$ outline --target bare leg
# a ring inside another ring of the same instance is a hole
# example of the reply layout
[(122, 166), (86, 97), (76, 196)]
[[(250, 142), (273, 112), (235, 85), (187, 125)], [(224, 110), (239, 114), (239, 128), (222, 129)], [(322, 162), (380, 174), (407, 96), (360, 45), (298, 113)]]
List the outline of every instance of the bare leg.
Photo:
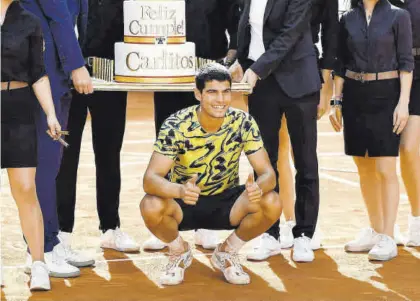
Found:
[(362, 194), (368, 214), (371, 228), (372, 228), (378, 233), (382, 233), (383, 227), (383, 212), (381, 198), (381, 183), (379, 178), (376, 172), (376, 168), (375, 159), (367, 157), (353, 157), (354, 161), (357, 166), (360, 179), (360, 185)]
[(286, 221), (295, 221), (295, 214), (294, 210), (295, 206), (294, 177), (290, 161), (290, 140), (288, 132), (287, 124), (285, 115), (284, 117), (283, 115), (281, 127), (279, 135), (280, 136), (279, 141), (280, 141), (279, 148), (279, 158), (277, 167), (279, 172), (279, 188), (280, 186), (279, 195), (284, 209), (283, 213)]
[(239, 225), (236, 231), (237, 236), (244, 241), (248, 241), (253, 239), (264, 233), (275, 221), (279, 219), (281, 211), (281, 204), (277, 193), (271, 192), (264, 194), (260, 202), (254, 203), (249, 202), (245, 191), (240, 196), (231, 210), (230, 217), (231, 224), (235, 226)]
[(35, 178), (36, 168), (9, 168), (7, 170), (12, 194), (18, 208), (21, 225), (23, 233), (27, 241), (32, 257), (32, 261), (44, 261), (44, 227), (42, 214), (36, 193), (35, 182)]
[(382, 233), (392, 237), (394, 236), (394, 227), (397, 215), (398, 206), (400, 197), (399, 196), (399, 183), (396, 170), (396, 157), (382, 157), (378, 158), (375, 158), (376, 163), (376, 167), (377, 173), (379, 177), (381, 185), (381, 197), (383, 217), (383, 230), (379, 233)]
[(140, 208), (141, 214), (148, 229), (158, 238), (164, 242), (167, 243), (174, 241), (179, 235), (178, 227), (182, 220), (183, 214), (179, 205), (173, 200), (165, 200), (161, 198), (149, 195), (146, 195), (140, 203)]
[(410, 116), (407, 125), (402, 134), (400, 147), (401, 173), (411, 206), (413, 216), (420, 216), (420, 116)]

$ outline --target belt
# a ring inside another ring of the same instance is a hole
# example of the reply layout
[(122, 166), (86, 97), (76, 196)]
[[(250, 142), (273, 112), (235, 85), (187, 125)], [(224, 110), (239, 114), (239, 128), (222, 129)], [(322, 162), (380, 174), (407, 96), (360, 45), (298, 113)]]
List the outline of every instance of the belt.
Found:
[(382, 72), (376, 73), (368, 73), (360, 72), (360, 73), (347, 70), (345, 76), (348, 78), (356, 80), (361, 82), (370, 81), (382, 80), (393, 79), (399, 78), (399, 72), (395, 70), (393, 71)]
[(8, 82), (1, 82), (1, 90), (11, 90), (16, 89), (23, 88), (28, 86), (28, 83), (24, 82), (15, 81), (12, 81)]
[(412, 51), (413, 56), (420, 56), (420, 48), (413, 48)]

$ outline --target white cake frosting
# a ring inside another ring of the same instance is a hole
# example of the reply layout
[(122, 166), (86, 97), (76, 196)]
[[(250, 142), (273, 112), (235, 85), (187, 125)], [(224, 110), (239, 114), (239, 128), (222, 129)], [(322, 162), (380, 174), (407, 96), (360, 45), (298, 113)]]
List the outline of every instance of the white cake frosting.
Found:
[(195, 74), (195, 43), (186, 42), (188, 43), (177, 45), (147, 45), (137, 44), (115, 43), (115, 69), (116, 81), (148, 83), (180, 83), (193, 82)]
[(115, 43), (115, 81), (120, 82), (143, 83), (189, 83), (194, 82), (196, 69), (195, 44), (190, 42), (185, 42), (185, 30), (186, 26), (185, 17), (185, 0), (124, 0), (124, 42)]
[(180, 44), (186, 42), (185, 0), (157, 0), (153, 1), (149, 0), (144, 1), (134, 0), (128, 0), (124, 2), (124, 42), (129, 43), (140, 43), (155, 44), (155, 37), (167, 37), (167, 44)]

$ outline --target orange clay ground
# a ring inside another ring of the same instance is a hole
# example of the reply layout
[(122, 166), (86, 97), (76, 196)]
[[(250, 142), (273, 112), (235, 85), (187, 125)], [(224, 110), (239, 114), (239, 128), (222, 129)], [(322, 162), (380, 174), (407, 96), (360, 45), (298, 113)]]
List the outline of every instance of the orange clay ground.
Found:
[[(321, 202), (319, 224), (322, 235), (323, 249), (316, 251), (316, 260), (309, 264), (296, 264), (290, 260), (291, 251), (287, 250), (265, 262), (246, 262), (245, 257), (252, 244), (247, 244), (241, 253), (246, 271), (250, 273), (252, 283), (247, 286), (236, 286), (226, 283), (220, 274), (212, 269), (209, 262), (211, 252), (198, 248), (194, 249), (194, 260), (192, 266), (187, 270), (184, 283), (180, 286), (163, 288), (158, 284), (158, 276), (165, 263), (164, 252), (142, 252), (138, 254), (124, 254), (113, 251), (102, 251), (99, 247), (99, 237), (95, 190), (95, 170), (91, 139), (91, 128), (88, 122), (84, 132), (79, 170), (76, 217), (73, 245), (75, 249), (84, 250), (96, 259), (96, 267), (83, 269), (81, 277), (74, 279), (52, 279), (52, 291), (31, 294), (28, 288), (29, 277), (23, 273), (25, 249), (20, 228), (16, 206), (11, 196), (6, 173), (1, 174), (1, 250), (2, 254), (4, 287), (1, 292), (1, 300), (42, 300), (69, 301), (86, 300), (117, 301), (140, 300), (151, 301), (174, 300), (208, 301), (261, 300), (331, 300), (335, 301), (358, 300), (420, 300), (420, 249), (399, 247), (399, 258), (385, 263), (369, 263), (366, 254), (346, 254), (343, 250), (343, 244), (354, 237), (360, 228), (368, 224), (358, 185), (358, 179), (352, 160), (344, 155), (342, 135), (333, 132), (326, 116), (319, 123), (319, 153)], [(143, 195), (142, 177), (151, 153), (154, 136), (152, 93), (132, 94), (129, 98), (126, 132), (121, 156), (122, 184), (120, 212), (123, 230), (127, 232), (141, 244), (147, 239), (148, 233), (139, 214), (138, 205)], [(398, 222), (404, 234), (407, 229), (407, 217), (410, 209), (403, 187)], [(245, 180), (250, 168), (244, 157), (241, 169), (241, 180)], [(246, 108), (240, 96), (236, 94), (234, 107)], [(182, 233), (189, 242), (193, 244), (193, 232)], [(221, 230), (219, 238), (225, 238), (229, 232)]]

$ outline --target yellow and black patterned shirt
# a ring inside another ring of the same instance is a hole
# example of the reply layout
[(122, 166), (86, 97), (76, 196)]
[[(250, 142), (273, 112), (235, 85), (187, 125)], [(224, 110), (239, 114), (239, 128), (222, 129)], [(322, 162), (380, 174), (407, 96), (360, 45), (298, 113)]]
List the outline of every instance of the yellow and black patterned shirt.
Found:
[(198, 120), (197, 113), (198, 105), (177, 112), (169, 117), (162, 126), (154, 146), (154, 151), (174, 159), (174, 166), (172, 167), (170, 181), (183, 184), (194, 174), (198, 174), (197, 184), (201, 190), (201, 195), (216, 195), (239, 184), (239, 161), (242, 150), (247, 156), (263, 148), (263, 144), (259, 129), (254, 119), (247, 113), (237, 109), (229, 108), (221, 128), (216, 133), (207, 133), (201, 126)]

